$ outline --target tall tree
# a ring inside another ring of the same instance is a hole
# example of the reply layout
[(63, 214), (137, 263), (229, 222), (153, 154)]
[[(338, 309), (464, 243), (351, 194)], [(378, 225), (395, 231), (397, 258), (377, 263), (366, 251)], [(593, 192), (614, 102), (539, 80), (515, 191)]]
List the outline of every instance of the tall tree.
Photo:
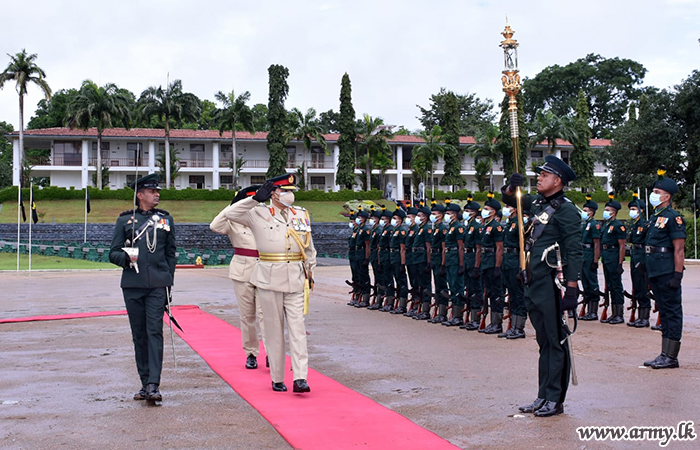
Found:
[(675, 86), (676, 92), (672, 109), (672, 116), (678, 123), (681, 128), (682, 132), (680, 140), (681, 149), (686, 156), (686, 165), (683, 171), (683, 179), (686, 186), (690, 187), (695, 183), (700, 183), (700, 71), (696, 70), (691, 73), (689, 77), (682, 81), (679, 85)]
[(339, 155), (336, 179), (337, 184), (343, 186), (347, 189), (351, 189), (356, 181), (355, 171), (356, 165), (355, 156), (357, 136), (357, 130), (355, 112), (352, 102), (351, 93), (351, 84), (349, 76), (346, 72), (342, 78), (341, 84), (340, 101), (340, 111), (338, 121), (338, 131), (340, 135), (338, 139)]
[(470, 149), (470, 153), (474, 157), (475, 165), (481, 161), (485, 161), (488, 163), (489, 183), (491, 192), (495, 190), (494, 179), (494, 163), (501, 159), (502, 155), (501, 149), (497, 146), (497, 139), (499, 135), (499, 128), (489, 122), (475, 136), (476, 145)]
[(425, 130), (429, 130), (438, 124), (444, 131), (446, 128), (448, 110), (452, 108), (451, 101), (448, 97), (451, 95), (455, 97), (457, 103), (459, 130), (458, 134), (464, 136), (472, 136), (487, 123), (493, 122), (495, 115), (493, 111), (493, 102), (489, 99), (483, 101), (474, 94), (457, 95), (443, 87), (438, 93), (431, 96), (429, 100), (430, 104), (429, 108), (424, 108), (419, 105), (416, 105), (421, 112), (419, 119)]
[(589, 112), (585, 95), (581, 89), (578, 94), (578, 100), (576, 110), (576, 117), (574, 121), (574, 128), (576, 136), (572, 141), (573, 147), (573, 152), (570, 159), (571, 167), (578, 176), (574, 186), (596, 188), (596, 181), (594, 175), (594, 171), (595, 157), (590, 147), (591, 131), (589, 124)]
[(66, 119), (71, 128), (77, 127), (86, 130), (94, 123), (97, 129), (97, 151), (96, 174), (96, 185), (98, 189), (103, 189), (102, 138), (105, 128), (112, 128), (112, 123), (118, 121), (122, 122), (124, 127), (128, 129), (130, 125), (129, 99), (124, 93), (120, 92), (116, 84), (109, 83), (102, 87), (97, 86), (92, 80), (85, 80), (82, 84), (80, 89), (69, 105)]
[(170, 130), (172, 125), (181, 126), (184, 121), (196, 122), (201, 112), (199, 100), (194, 94), (183, 92), (181, 80), (175, 80), (165, 88), (152, 86), (143, 91), (138, 101), (137, 108), (138, 113), (143, 120), (150, 120), (154, 117), (163, 122), (165, 131), (165, 147), (164, 145), (166, 187), (171, 188), (174, 181), (171, 176), (170, 150)]
[[(328, 147), (324, 136), (322, 130), (317, 121), (315, 108), (309, 108), (306, 113), (302, 113), (299, 109), (293, 107), (292, 111), (295, 116), (295, 124), (292, 130), (291, 135), (294, 139), (303, 141), (307, 156), (312, 147), (312, 140), (317, 142), (319, 146), (323, 149), (325, 154), (328, 154)], [(302, 173), (305, 187), (309, 185), (308, 182), (307, 161), (305, 157), (302, 169)]]
[(36, 111), (27, 124), (27, 129), (36, 129), (58, 127), (64, 127), (66, 120), (68, 107), (72, 100), (78, 94), (78, 90), (74, 89), (62, 89), (52, 94), (51, 100), (42, 99), (38, 102)]
[[(22, 51), (14, 55), (7, 54), (10, 58), (10, 62), (4, 71), (0, 75), (0, 88), (1, 90), (8, 81), (15, 81), (15, 87), (19, 97), (19, 148), (22, 165), (23, 167), (26, 154), (24, 147), (24, 97), (30, 84), (36, 84), (42, 91), (46, 99), (51, 99), (51, 89), (45, 79), (47, 74), (36, 64), (37, 54), (28, 55), (24, 48)], [(27, 181), (20, 179), (21, 187)]]
[(287, 79), (289, 72), (287, 68), (281, 65), (271, 65), (268, 69), (269, 77), (268, 122), (270, 127), (267, 139), (267, 146), (269, 154), (269, 166), (266, 174), (269, 179), (286, 173), (287, 156), (285, 148), (285, 134), (287, 130), (287, 113), (285, 109), (284, 103), (287, 97), (289, 89)]
[(14, 131), (12, 125), (2, 121), (0, 121), (0, 189), (13, 185), (12, 184), (13, 151), (11, 142), (6, 139), (5, 135)]
[(527, 99), (526, 118), (531, 120), (539, 109), (550, 109), (558, 116), (573, 115), (576, 107), (578, 90), (582, 90), (586, 93), (590, 112), (590, 124), (594, 138), (609, 138), (614, 129), (624, 123), (628, 101), (638, 99), (640, 94), (639, 86), (642, 82), (647, 71), (642, 64), (629, 59), (611, 58), (607, 59), (595, 54), (590, 54), (563, 67), (556, 65), (545, 68), (532, 79), (526, 78), (523, 82), (523, 91)]
[(455, 150), (449, 145), (444, 143), (444, 137), (440, 126), (436, 125), (428, 132), (422, 131), (420, 135), (424, 143), (414, 147), (412, 152), (411, 167), (414, 173), (418, 173), (429, 178), (431, 190), (434, 192), (434, 169), (440, 158), (443, 157), (446, 148), (450, 151)]
[[(506, 94), (501, 104), (501, 117), (499, 123), (499, 133), (497, 145), (500, 150), (503, 163), (504, 174), (508, 177), (514, 172), (514, 159), (510, 125), (509, 104), (509, 98)], [(529, 136), (524, 117), (524, 97), (520, 91), (516, 97), (518, 109), (518, 135), (520, 172), (524, 175), (527, 173), (527, 151), (529, 143)]]
[[(267, 118), (268, 113), (268, 109), (266, 105), (261, 103), (259, 103), (252, 106), (251, 110), (253, 117), (253, 126), (256, 131), (269, 131), (269, 124)], [(242, 129), (237, 130), (242, 132)]]
[(576, 139), (576, 134), (573, 121), (567, 116), (558, 116), (550, 110), (538, 110), (535, 115), (534, 119), (531, 123), (531, 130), (533, 134), (530, 137), (529, 144), (532, 149), (538, 144), (546, 141), (549, 154), (553, 154), (557, 146), (557, 138), (571, 142)]
[(384, 123), (382, 118), (373, 118), (367, 114), (363, 114), (364, 121), (358, 141), (358, 150), (364, 160), (366, 173), (365, 174), (366, 178), (365, 189), (369, 191), (372, 187), (371, 180), (371, 173), (373, 169), (379, 169), (382, 173), (393, 164), (391, 157), (391, 148), (387, 141), (393, 136), (389, 128)]
[(324, 112), (319, 113), (319, 117), (317, 121), (318, 125), (323, 133), (339, 133), (338, 125), (340, 120), (340, 113), (336, 113), (331, 109)]
[(237, 97), (234, 90), (228, 93), (224, 93), (219, 90), (215, 95), (216, 100), (220, 102), (223, 107), (215, 111), (213, 118), (219, 129), (220, 137), (226, 129), (231, 131), (232, 156), (231, 160), (234, 177), (234, 188), (238, 189), (238, 180), (237, 155), (235, 131), (240, 127), (244, 130), (253, 133), (255, 132), (253, 112), (246, 104), (250, 97), (250, 92), (246, 91)]
[(457, 96), (452, 92), (447, 92), (444, 103), (444, 124), (445, 142), (449, 147), (444, 148), (444, 173), (441, 184), (448, 186), (463, 186), (465, 181), (461, 174), (461, 158), (459, 149), (460, 127), (460, 116)]

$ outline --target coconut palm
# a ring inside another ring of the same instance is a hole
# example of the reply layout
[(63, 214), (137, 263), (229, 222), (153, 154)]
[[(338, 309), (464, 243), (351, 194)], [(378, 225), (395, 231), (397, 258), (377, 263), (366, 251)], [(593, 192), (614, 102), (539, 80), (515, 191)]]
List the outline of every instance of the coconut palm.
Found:
[(235, 133), (236, 129), (253, 133), (255, 132), (253, 111), (245, 104), (250, 98), (250, 92), (246, 91), (237, 97), (233, 90), (229, 93), (225, 93), (218, 91), (215, 95), (216, 100), (222, 103), (223, 107), (215, 111), (214, 116), (214, 120), (218, 125), (221, 137), (224, 131), (231, 130), (232, 134), (232, 166), (234, 177), (234, 188), (238, 188), (238, 180), (240, 169), (237, 165), (236, 140)]
[[(28, 55), (24, 48), (22, 51), (14, 55), (7, 54), (10, 58), (10, 62), (7, 67), (0, 75), (0, 88), (1, 90), (6, 82), (14, 80), (16, 83), (16, 90), (19, 96), (19, 141), (20, 157), (23, 165), (25, 158), (23, 121), (24, 105), (24, 97), (30, 84), (35, 84), (42, 90), (46, 99), (50, 101), (51, 95), (51, 90), (45, 79), (47, 74), (34, 62), (37, 58), (37, 54)], [(27, 181), (25, 180), (20, 180), (20, 186)]]
[(533, 133), (530, 137), (529, 144), (530, 148), (534, 148), (538, 144), (544, 141), (548, 142), (547, 143), (548, 154), (552, 154), (556, 148), (556, 139), (562, 139), (571, 142), (576, 139), (575, 125), (573, 120), (567, 116), (558, 116), (549, 110), (545, 111), (540, 109), (536, 112), (531, 125), (531, 130)]
[(358, 153), (363, 155), (363, 159), (366, 166), (366, 182), (365, 186), (366, 190), (371, 190), (371, 173), (372, 169), (380, 169), (383, 173), (393, 162), (391, 159), (391, 148), (387, 140), (393, 137), (393, 134), (388, 126), (384, 125), (383, 119), (379, 118), (373, 118), (367, 114), (364, 114), (362, 124), (359, 130), (358, 143)]
[(175, 80), (165, 88), (152, 86), (142, 92), (137, 104), (137, 110), (143, 120), (149, 121), (152, 117), (156, 117), (163, 122), (165, 131), (165, 163), (166, 187), (171, 188), (171, 173), (170, 152), (166, 150), (170, 148), (170, 135), (171, 119), (177, 126), (181, 126), (184, 121), (196, 122), (201, 112), (199, 99), (193, 94), (183, 92), (181, 80)]
[(121, 121), (125, 128), (129, 129), (131, 116), (130, 109), (130, 100), (127, 94), (113, 83), (109, 83), (102, 87), (97, 86), (92, 80), (85, 80), (82, 84), (80, 89), (67, 108), (67, 115), (66, 120), (71, 128), (77, 127), (86, 130), (93, 124), (97, 127), (97, 138), (96, 185), (98, 189), (103, 189), (102, 150), (102, 136), (105, 128), (112, 128), (113, 121)]
[(440, 157), (444, 156), (445, 149), (452, 150), (453, 146), (444, 143), (444, 137), (442, 134), (442, 129), (439, 125), (435, 125), (429, 132), (423, 131), (419, 134), (425, 143), (415, 147), (412, 152), (411, 166), (414, 171), (421, 171), (429, 177), (431, 189), (434, 195), (434, 168)]
[(482, 161), (488, 162), (489, 170), (489, 178), (490, 190), (494, 191), (494, 182), (493, 169), (494, 163), (501, 159), (502, 153), (496, 142), (499, 132), (498, 127), (491, 123), (487, 123), (476, 135), (475, 140), (477, 144), (470, 149), (470, 154), (473, 156), (475, 163)]
[[(293, 108), (291, 112), (293, 116), (293, 128), (290, 135), (293, 139), (303, 141), (307, 155), (312, 147), (312, 140), (315, 140), (323, 149), (326, 155), (329, 155), (328, 146), (322, 132), (323, 131), (316, 119), (316, 110), (313, 108), (309, 108), (306, 113), (302, 113), (299, 109)], [(302, 165), (304, 186), (308, 186), (308, 173), (306, 169), (308, 165), (304, 162)]]

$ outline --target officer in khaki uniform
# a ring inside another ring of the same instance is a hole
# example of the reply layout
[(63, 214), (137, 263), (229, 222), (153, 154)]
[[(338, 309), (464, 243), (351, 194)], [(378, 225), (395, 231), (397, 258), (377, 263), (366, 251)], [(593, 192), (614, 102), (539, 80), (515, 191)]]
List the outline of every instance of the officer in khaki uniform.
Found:
[(262, 315), (258, 304), (256, 306), (255, 286), (249, 282), (254, 268), (258, 260), (258, 252), (255, 240), (251, 230), (245, 226), (231, 221), (226, 218), (227, 211), (236, 203), (246, 198), (253, 196), (260, 185), (254, 185), (240, 190), (236, 195), (230, 205), (219, 213), (210, 224), (210, 229), (219, 234), (223, 234), (228, 236), (234, 249), (234, 255), (229, 266), (229, 277), (233, 282), (239, 310), (241, 335), (243, 348), (247, 356), (246, 369), (256, 369), (259, 350), (258, 333), (256, 327), (256, 313), (259, 317), (261, 332), (264, 338)]
[[(255, 236), (260, 258), (252, 273), (250, 281), (257, 289), (257, 293), (263, 313), (266, 348), (269, 358), (273, 391), (287, 391), (284, 381), (285, 367), (284, 323), (286, 317), (294, 380), (293, 392), (309, 392), (310, 388), (306, 380), (308, 372), (308, 358), (305, 326), (303, 317), (305, 280), (313, 287), (312, 273), (316, 265), (316, 253), (311, 236), (310, 217), (305, 209), (293, 206), (296, 177), (293, 173), (268, 180), (253, 196), (236, 203), (227, 211), (225, 218), (249, 227)], [(269, 205), (264, 204), (267, 200), (271, 200)]]

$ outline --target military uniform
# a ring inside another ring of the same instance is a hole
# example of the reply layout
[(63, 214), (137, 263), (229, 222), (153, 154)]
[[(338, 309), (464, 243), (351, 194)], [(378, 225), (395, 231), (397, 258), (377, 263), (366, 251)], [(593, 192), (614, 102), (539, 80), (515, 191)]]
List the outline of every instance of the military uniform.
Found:
[[(447, 320), (447, 310), (449, 302), (449, 292), (447, 289), (447, 282), (446, 273), (442, 273), (442, 259), (445, 236), (448, 227), (441, 221), (431, 223), (431, 230), (429, 230), (429, 236), (431, 233), (431, 267), (433, 275), (434, 287), (434, 294), (436, 299), (437, 309), (436, 316), (428, 321), (431, 323), (441, 323)], [(434, 204), (430, 210), (445, 214), (445, 206)], [(431, 215), (431, 220), (436, 219), (436, 215)]]
[(645, 261), (645, 247), (649, 223), (643, 216), (643, 212), (645, 208), (645, 203), (638, 199), (635, 192), (634, 198), (628, 205), (628, 207), (638, 207), (638, 216), (630, 222), (628, 229), (628, 241), (630, 245), (630, 269), (632, 285), (632, 294), (636, 303), (638, 313), (637, 318), (634, 322), (630, 321), (627, 325), (639, 328), (649, 327), (649, 319), (651, 308), (651, 302), (648, 293), (648, 283), (646, 278)]
[[(588, 311), (581, 319), (587, 321), (594, 320), (598, 320), (597, 312), (599, 307), (600, 297), (599, 293), (600, 291), (598, 279), (598, 260), (600, 253), (601, 231), (601, 227), (597, 220), (593, 217), (588, 217), (583, 220), (581, 225), (582, 235), (583, 262), (581, 274), (581, 278), (583, 289), (584, 303)], [(596, 211), (598, 207), (597, 203), (592, 200), (590, 195), (587, 195), (587, 201), (583, 206)]]
[(258, 298), (262, 306), (266, 349), (268, 353), (273, 390), (286, 391), (283, 381), (285, 374), (285, 357), (284, 324), (286, 318), (295, 392), (307, 392), (308, 356), (305, 325), (303, 315), (305, 282), (308, 278), (310, 285), (316, 264), (316, 252), (311, 235), (311, 224), (308, 210), (295, 206), (279, 208), (273, 201), (268, 205), (260, 203), (267, 200), (275, 189), (294, 189), (295, 176), (291, 174), (268, 180), (258, 191), (255, 196), (236, 203), (227, 211), (226, 219), (248, 226), (255, 236), (260, 258), (251, 275), (250, 283), (256, 286)]
[[(390, 242), (390, 263), (396, 288), (395, 294), (399, 301), (399, 303), (396, 307), (391, 309), (391, 312), (397, 314), (406, 312), (407, 299), (408, 293), (408, 286), (406, 270), (406, 247), (405, 243), (408, 235), (408, 226), (402, 223), (395, 226), (392, 232)], [(394, 212), (393, 217), (398, 217), (405, 220), (406, 215), (403, 210), (398, 209)]]
[(506, 332), (497, 336), (510, 339), (525, 338), (524, 327), (527, 317), (527, 311), (524, 301), (524, 288), (521, 282), (518, 281), (517, 276), (520, 271), (519, 250), (519, 231), (517, 218), (514, 214), (506, 220), (503, 239), (504, 244), (503, 255), (502, 272), (504, 283), (508, 291), (509, 304), (512, 327)]
[(357, 235), (355, 239), (355, 253), (356, 269), (358, 273), (357, 280), (359, 287), (359, 292), (361, 296), (361, 301), (355, 306), (360, 307), (368, 307), (371, 288), (369, 270), (369, 242), (371, 237), (372, 227), (366, 221), (369, 216), (369, 212), (360, 210), (357, 214), (357, 217), (364, 218), (365, 222), (363, 225), (358, 225)]
[[(426, 216), (419, 224), (413, 242), (413, 261), (415, 266), (417, 283), (416, 291), (421, 304), (420, 311), (414, 318), (420, 320), (426, 320), (430, 318), (430, 307), (432, 294), (431, 281), (431, 268), (428, 263), (428, 259), (429, 244), (432, 237), (431, 228), (428, 218), (431, 213), (429, 208), (422, 206), (418, 211)], [(421, 220), (418, 216), (416, 220)]]
[[(495, 217), (490, 219), (482, 218), (480, 231), (481, 253), (481, 274), (487, 298), (491, 308), (491, 323), (482, 331), (487, 334), (497, 334), (502, 332), (502, 324), (505, 301), (503, 297), (503, 288), (501, 268), (503, 253), (503, 228)], [(484, 204), (497, 211), (501, 209), (500, 204), (492, 198), (494, 194), (490, 193), (491, 198)]]
[(355, 223), (355, 212), (351, 210), (350, 217), (350, 222), (351, 234), (348, 238), (348, 256), (351, 272), (351, 284), (352, 288), (351, 295), (351, 301), (346, 304), (349, 306), (358, 306), (360, 299), (360, 291), (359, 274), (356, 247), (356, 245), (360, 227)]
[[(609, 293), (612, 306), (612, 316), (607, 319), (600, 321), (605, 323), (616, 324), (624, 323), (624, 290), (621, 277), (623, 270), (620, 261), (620, 253), (625, 250), (620, 248), (620, 241), (626, 242), (626, 227), (618, 220), (612, 218), (603, 222), (601, 233), (602, 258), (606, 289)], [(605, 204), (618, 210), (622, 207), (619, 202), (613, 199), (611, 194), (611, 200)]]
[[(110, 262), (123, 268), (121, 286), (128, 315), (133, 339), (137, 369), (143, 389), (133, 398), (138, 399), (161, 400), (161, 395), (158, 388), (160, 384), (163, 358), (163, 321), (164, 309), (168, 299), (168, 290), (173, 284), (176, 261), (176, 244), (173, 218), (167, 211), (154, 208), (144, 211), (139, 208), (121, 213), (116, 222), (109, 255)], [(159, 178), (157, 174), (151, 174), (138, 180), (134, 188), (138, 191), (145, 189), (159, 189), (158, 184)], [(123, 247), (134, 247), (138, 249), (138, 261), (133, 265)], [(148, 225), (142, 237), (134, 242), (134, 238), (144, 225)]]
[(483, 287), (481, 275), (481, 252), (480, 225), (476, 218), (480, 209), (480, 205), (469, 196), (468, 202), (465, 206), (465, 213), (469, 211), (468, 218), (465, 214), (465, 228), (466, 232), (465, 239), (465, 283), (468, 300), (470, 304), (470, 314), (469, 321), (460, 328), (472, 331), (479, 329), (479, 317), (483, 304)]
[[(393, 310), (395, 292), (393, 276), (393, 269), (390, 258), (390, 243), (394, 228), (389, 221), (384, 227), (380, 237), (378, 258), (379, 258), (385, 288), (385, 294), (381, 302), (379, 302), (379, 311), (389, 311)], [(390, 211), (386, 211), (381, 214), (386, 220), (390, 220), (392, 215)]]
[(406, 267), (409, 285), (410, 285), (409, 291), (411, 304), (411, 309), (403, 314), (406, 316), (411, 317), (417, 315), (420, 304), (420, 293), (418, 276), (417, 272), (418, 268), (415, 264), (415, 256), (413, 252), (414, 242), (419, 227), (415, 220), (419, 209), (415, 207), (408, 206), (407, 211), (406, 225), (408, 226), (408, 233), (405, 241), (406, 261)]
[[(381, 271), (381, 267), (378, 261), (379, 243), (383, 229), (383, 228), (380, 224), (381, 215), (382, 211), (378, 210), (373, 210), (370, 215), (372, 220), (376, 220), (371, 229), (370, 238), (370, 261), (374, 278), (374, 287), (375, 303), (369, 308), (374, 309), (378, 309), (381, 297), (384, 295), (385, 289)], [(374, 308), (375, 304), (378, 307)]]
[[(444, 256), (443, 256), (452, 307), (453, 317), (449, 320), (441, 323), (446, 326), (459, 326), (463, 324), (462, 316), (465, 301), (464, 292), (464, 250), (465, 228), (463, 222), (456, 217), (449, 224), (445, 223), (445, 227), (443, 233), (445, 237), (444, 244)], [(447, 211), (453, 211), (459, 215), (461, 208), (456, 203), (448, 203), (446, 207)]]

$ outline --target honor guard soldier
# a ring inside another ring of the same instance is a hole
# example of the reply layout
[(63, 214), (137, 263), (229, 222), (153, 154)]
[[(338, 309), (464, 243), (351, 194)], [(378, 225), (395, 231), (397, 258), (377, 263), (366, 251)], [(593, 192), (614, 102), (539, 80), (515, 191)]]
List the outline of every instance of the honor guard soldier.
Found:
[[(294, 380), (293, 391), (299, 393), (311, 391), (307, 382), (308, 366), (308, 357), (305, 325), (303, 316), (305, 305), (305, 289), (313, 287), (313, 271), (316, 265), (316, 252), (312, 239), (309, 213), (305, 209), (293, 206), (296, 177), (292, 174), (287, 174), (269, 180), (259, 188), (254, 196), (235, 203), (227, 212), (226, 218), (251, 228), (255, 237), (260, 259), (253, 271), (250, 281), (257, 289), (257, 295), (262, 307), (266, 349), (269, 359), (273, 391), (287, 391), (284, 381), (285, 371), (285, 358), (284, 325), (286, 317)], [(269, 206), (263, 203), (271, 199)]]
[(590, 194), (587, 194), (581, 215), (583, 262), (581, 274), (581, 278), (583, 289), (584, 301), (584, 305), (587, 309), (587, 313), (579, 319), (586, 321), (598, 320), (597, 313), (600, 301), (598, 275), (599, 260), (601, 252), (601, 227), (594, 217), (599, 205), (593, 200)]
[(434, 285), (434, 296), (436, 299), (437, 310), (436, 315), (427, 322), (431, 323), (441, 323), (447, 320), (447, 312), (449, 301), (449, 293), (447, 290), (447, 285), (446, 272), (442, 271), (443, 263), (443, 251), (445, 236), (447, 229), (443, 221), (446, 210), (445, 206), (436, 203), (434, 198), (432, 202), (431, 215), (428, 217), (432, 225), (431, 249), (431, 267), (433, 275)]
[(503, 228), (496, 218), (496, 213), (501, 210), (501, 205), (494, 197), (493, 193), (489, 192), (488, 197), (481, 214), (482, 220), (480, 231), (481, 253), (481, 275), (486, 293), (486, 301), (490, 304), (491, 316), (491, 323), (482, 331), (486, 334), (497, 334), (502, 333), (503, 312), (505, 302), (503, 296), (503, 283), (501, 275), (501, 268), (503, 257)]
[(408, 234), (405, 242), (406, 248), (406, 264), (408, 280), (410, 287), (409, 291), (411, 306), (410, 310), (404, 313), (404, 316), (411, 317), (417, 315), (420, 304), (419, 299), (420, 295), (417, 276), (416, 272), (417, 268), (415, 265), (413, 249), (413, 244), (419, 228), (416, 220), (418, 209), (414, 204), (412, 207), (410, 202), (406, 202), (406, 211), (407, 215), (405, 223), (408, 227)]
[(351, 301), (346, 304), (349, 306), (355, 306), (359, 305), (359, 289), (357, 265), (355, 247), (356, 249), (356, 241), (359, 227), (355, 221), (355, 211), (351, 209), (349, 216), (349, 221), (348, 225), (351, 230), (351, 234), (348, 238), (348, 259), (351, 271), (351, 282), (345, 281), (352, 287), (351, 296)]
[[(517, 339), (526, 337), (524, 329), (527, 318), (527, 311), (524, 301), (524, 289), (522, 283), (518, 281), (517, 276), (520, 270), (519, 265), (519, 233), (516, 207), (507, 206), (502, 209), (503, 216), (506, 220), (504, 230), (503, 249), (502, 277), (508, 292), (509, 302), (509, 306), (511, 317), (511, 327), (505, 332), (498, 334), (498, 338)], [(523, 214), (523, 220), (525, 229), (527, 229), (527, 216)]]
[(462, 314), (465, 302), (464, 291), (464, 246), (465, 228), (463, 222), (458, 218), (462, 209), (458, 204), (450, 202), (450, 199), (446, 199), (446, 212), (444, 218), (445, 227), (443, 231), (445, 238), (443, 245), (443, 264), (446, 274), (453, 315), (452, 319), (442, 322), (442, 325), (448, 326), (459, 326), (463, 324)]
[(418, 211), (416, 218), (418, 230), (413, 242), (413, 253), (418, 279), (418, 287), (421, 306), (420, 312), (413, 318), (419, 320), (428, 320), (430, 317), (430, 308), (432, 295), (431, 282), (431, 254), (432, 226), (429, 220), (431, 214), (431, 210), (421, 202), (421, 206)]
[(378, 302), (378, 306), (377, 310), (385, 312), (393, 310), (395, 290), (394, 285), (393, 268), (391, 263), (390, 248), (391, 238), (395, 227), (391, 224), (392, 220), (392, 212), (388, 210), (384, 209), (382, 213), (382, 218), (384, 225), (380, 240), (378, 257), (382, 270), (382, 276), (386, 289), (382, 301)]
[[(539, 388), (536, 401), (520, 408), (521, 412), (534, 414), (540, 418), (564, 413), (563, 403), (567, 393), (571, 364), (568, 342), (563, 320), (566, 311), (575, 310), (577, 306), (578, 284), (582, 263), (580, 216), (575, 205), (564, 196), (563, 187), (576, 179), (576, 174), (566, 163), (552, 155), (548, 155), (543, 166), (538, 167), (537, 196), (522, 195), (522, 208), (532, 212), (533, 220), (526, 242), (527, 266), (525, 276), (525, 302), (539, 347)], [(566, 263), (562, 268), (564, 280), (561, 287), (566, 290), (563, 298), (556, 282), (558, 272), (550, 264), (557, 256), (550, 253), (544, 262), (541, 256), (555, 244), (559, 245), (561, 261)], [(522, 186), (523, 176), (516, 173), (510, 176), (510, 185), (504, 188), (504, 199), (507, 205), (516, 205), (515, 195), (517, 186)]]
[(625, 257), (626, 228), (617, 218), (617, 213), (621, 208), (621, 204), (614, 197), (612, 191), (609, 195), (610, 200), (606, 203), (603, 215), (602, 238), (601, 236), (603, 266), (606, 288), (610, 295), (612, 307), (612, 317), (600, 321), (604, 323), (615, 324), (624, 323), (624, 291), (621, 276), (624, 271), (623, 264)]
[(356, 269), (358, 273), (357, 280), (359, 292), (361, 296), (361, 300), (355, 306), (360, 308), (369, 306), (370, 288), (370, 277), (369, 273), (370, 255), (370, 241), (372, 229), (367, 222), (369, 216), (369, 212), (363, 210), (360, 204), (355, 220), (358, 227), (357, 234), (355, 241), (355, 251)]
[(176, 261), (176, 248), (173, 218), (167, 211), (155, 208), (159, 203), (159, 175), (151, 174), (139, 179), (129, 186), (136, 191), (136, 202), (135, 209), (121, 213), (116, 222), (109, 254), (110, 262), (123, 268), (121, 286), (128, 315), (134, 345), (136, 365), (141, 382), (141, 390), (133, 396), (135, 400), (162, 401), (162, 396), (159, 390), (163, 357), (163, 322), (164, 310), (173, 284)]
[(481, 209), (480, 205), (469, 194), (464, 210), (463, 218), (466, 232), (465, 241), (465, 283), (467, 295), (467, 300), (470, 305), (470, 316), (467, 323), (459, 327), (471, 331), (478, 330), (480, 323), (479, 318), (483, 304), (483, 287), (481, 275), (481, 252), (480, 225), (477, 219), (480, 218), (479, 213)]
[[(245, 367), (249, 369), (256, 369), (259, 352), (259, 343), (256, 325), (258, 315), (262, 312), (256, 303), (255, 286), (249, 282), (254, 268), (258, 261), (259, 257), (255, 239), (250, 229), (240, 224), (231, 221), (226, 218), (226, 212), (236, 203), (248, 197), (252, 197), (260, 186), (255, 185), (239, 190), (230, 205), (219, 213), (210, 224), (210, 229), (214, 232), (228, 236), (234, 249), (234, 254), (230, 264), (229, 277), (233, 282), (234, 288), (239, 310), (242, 345), (247, 357)], [(263, 320), (259, 320), (261, 331), (264, 340)]]
[[(390, 241), (390, 263), (396, 288), (395, 291), (396, 298), (386, 304), (391, 308), (389, 312), (396, 314), (402, 314), (406, 312), (408, 289), (406, 270), (406, 246), (405, 242), (408, 234), (408, 226), (404, 224), (406, 212), (398, 207), (393, 213), (391, 222), (393, 229)], [(392, 307), (398, 298), (398, 305), (394, 308)]]
[(653, 191), (649, 196), (649, 204), (655, 208), (651, 218), (645, 246), (646, 270), (649, 282), (659, 309), (662, 333), (662, 353), (653, 360), (644, 362), (644, 366), (650, 366), (655, 369), (679, 368), (678, 356), (681, 344), (683, 317), (681, 291), (681, 282), (683, 277), (685, 253), (686, 225), (684, 217), (672, 208), (672, 197), (679, 191), (676, 182), (665, 176), (666, 170), (662, 167), (658, 172), (658, 179), (654, 184)]
[(637, 193), (633, 193), (633, 199), (628, 205), (631, 222), (628, 228), (628, 240), (630, 244), (630, 254), (631, 258), (630, 265), (633, 301), (636, 306), (638, 312), (636, 320), (628, 322), (627, 325), (631, 327), (644, 328), (649, 326), (649, 318), (651, 310), (651, 302), (648, 293), (648, 285), (646, 277), (645, 264), (645, 246), (649, 223), (644, 217), (644, 212), (646, 208), (645, 202), (639, 199)]
[(371, 307), (377, 305), (385, 291), (381, 272), (381, 268), (378, 259), (379, 243), (384, 223), (381, 219), (382, 211), (381, 209), (375, 209), (373, 205), (371, 208), (370, 217), (368, 222), (371, 228), (370, 241), (370, 264), (371, 264), (374, 277), (374, 291), (375, 303), (369, 308), (374, 309), (379, 309)]

